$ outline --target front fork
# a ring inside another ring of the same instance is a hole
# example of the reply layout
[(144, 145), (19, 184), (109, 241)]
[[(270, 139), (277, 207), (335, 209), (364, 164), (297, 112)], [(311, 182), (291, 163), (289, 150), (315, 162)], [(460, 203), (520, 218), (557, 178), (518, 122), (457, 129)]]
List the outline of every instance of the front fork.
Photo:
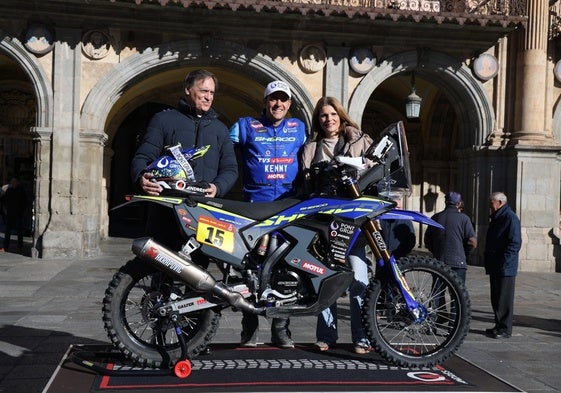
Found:
[(408, 308), (413, 314), (416, 320), (417, 320), (423, 317), (420, 304), (416, 300), (399, 267), (394, 257), (389, 252), (380, 232), (376, 227), (373, 221), (369, 220), (362, 228), (363, 233), (377, 261), (376, 269), (383, 269), (388, 272), (393, 280), (397, 285), (406, 303)]
[[(386, 244), (380, 232), (376, 226), (373, 220), (368, 220), (361, 228), (364, 234), (377, 262), (376, 270), (383, 269), (391, 275), (391, 277), (398, 287), (406, 303), (409, 310), (412, 314), (416, 322), (422, 321), (426, 316), (426, 312), (423, 307), (416, 301), (414, 296), (402, 273), (399, 268), (395, 258), (389, 252)], [(351, 195), (358, 198), (362, 195), (355, 182), (349, 182), (347, 185)]]

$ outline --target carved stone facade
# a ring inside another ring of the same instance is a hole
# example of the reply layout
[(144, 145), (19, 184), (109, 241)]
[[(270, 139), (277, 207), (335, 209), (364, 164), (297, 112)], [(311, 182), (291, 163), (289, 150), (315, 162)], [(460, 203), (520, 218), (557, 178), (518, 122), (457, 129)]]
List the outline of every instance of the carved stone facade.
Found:
[[(152, 112), (177, 103), (185, 74), (194, 68), (207, 68), (217, 75), (221, 84), (214, 107), (228, 126), (241, 116), (256, 115), (261, 111), (263, 86), (275, 78), (289, 82), (293, 95), (292, 114), (310, 124), (313, 106), (323, 94), (337, 97), (363, 129), (374, 136), (389, 123), (404, 119), (408, 133), (415, 189), (404, 207), (431, 215), (443, 207), (443, 194), (452, 188), (462, 194), (483, 246), (488, 217), (487, 198), (491, 191), (503, 190), (522, 220), (524, 240), (521, 262), (522, 270), (561, 271), (559, 243), (561, 111), (557, 107), (561, 91), (552, 71), (561, 54), (557, 47), (558, 28), (545, 3), (537, 0), (446, 1), (418, 0), (245, 1), (209, 2), (172, 0), (163, 2), (117, 0), (96, 5), (60, 0), (65, 6), (65, 15), (60, 14), (54, 3), (8, 0), (0, 6), (0, 142), (16, 132), (34, 146), (26, 153), (33, 164), (34, 188), (33, 246), (34, 256), (67, 257), (97, 255), (100, 240), (109, 235), (120, 218), (108, 211), (132, 191), (127, 169), (137, 139)], [(415, 73), (415, 90), (423, 99), (419, 121), (406, 120), (403, 101), (411, 91), (411, 74)], [(4, 141), (3, 161), (15, 165), (7, 156)], [(140, 224), (142, 220), (129, 215), (125, 219)], [(419, 240), (424, 228), (417, 226)], [(550, 10), (559, 10), (557, 1)]]

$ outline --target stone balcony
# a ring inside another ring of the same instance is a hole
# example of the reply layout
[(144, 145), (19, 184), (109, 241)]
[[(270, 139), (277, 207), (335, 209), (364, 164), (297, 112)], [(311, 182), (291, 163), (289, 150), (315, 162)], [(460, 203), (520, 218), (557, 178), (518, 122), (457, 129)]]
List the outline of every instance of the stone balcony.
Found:
[(279, 0), (280, 2), (285, 3), (315, 4), (327, 6), (341, 7), (357, 7), (387, 9), (393, 9), (439, 13), (457, 13), (489, 15), (523, 16), (525, 12), (526, 0)]
[[(527, 0), (220, 0), (133, 0), (138, 5), (153, 5), (204, 8), (216, 10), (227, 9), (234, 11), (274, 12), (281, 14), (299, 14), (303, 16), (314, 14), (326, 16), (341, 16), (352, 18), (388, 19), (393, 21), (408, 20), (419, 22), (453, 23), (462, 25), (466, 23), (484, 26), (495, 25), (505, 28), (525, 24), (527, 19), (525, 14)], [(109, 0), (114, 3), (130, 3), (130, 0)]]

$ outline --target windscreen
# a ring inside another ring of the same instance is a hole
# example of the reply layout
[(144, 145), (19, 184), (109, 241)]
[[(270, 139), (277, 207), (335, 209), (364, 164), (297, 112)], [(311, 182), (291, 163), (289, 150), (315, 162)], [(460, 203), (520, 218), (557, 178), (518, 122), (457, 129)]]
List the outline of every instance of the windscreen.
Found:
[(377, 144), (384, 136), (388, 136), (392, 143), (392, 145), (381, 159), (378, 164), (363, 173), (359, 181), (359, 187), (364, 194), (389, 197), (391, 198), (398, 195), (405, 196), (409, 196), (411, 192), (411, 178), (408, 147), (404, 125), (401, 121), (392, 124), (382, 131), (379, 137), (374, 143)]

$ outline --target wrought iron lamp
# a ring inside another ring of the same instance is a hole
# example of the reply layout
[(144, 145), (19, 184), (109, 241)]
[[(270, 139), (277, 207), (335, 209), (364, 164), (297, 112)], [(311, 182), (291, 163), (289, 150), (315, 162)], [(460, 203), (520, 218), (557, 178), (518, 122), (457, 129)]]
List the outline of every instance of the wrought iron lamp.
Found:
[(405, 101), (406, 117), (409, 119), (414, 119), (419, 118), (420, 110), (421, 108), (422, 98), (416, 94), (415, 83), (415, 75), (412, 71), (411, 80), (411, 93), (407, 97)]

